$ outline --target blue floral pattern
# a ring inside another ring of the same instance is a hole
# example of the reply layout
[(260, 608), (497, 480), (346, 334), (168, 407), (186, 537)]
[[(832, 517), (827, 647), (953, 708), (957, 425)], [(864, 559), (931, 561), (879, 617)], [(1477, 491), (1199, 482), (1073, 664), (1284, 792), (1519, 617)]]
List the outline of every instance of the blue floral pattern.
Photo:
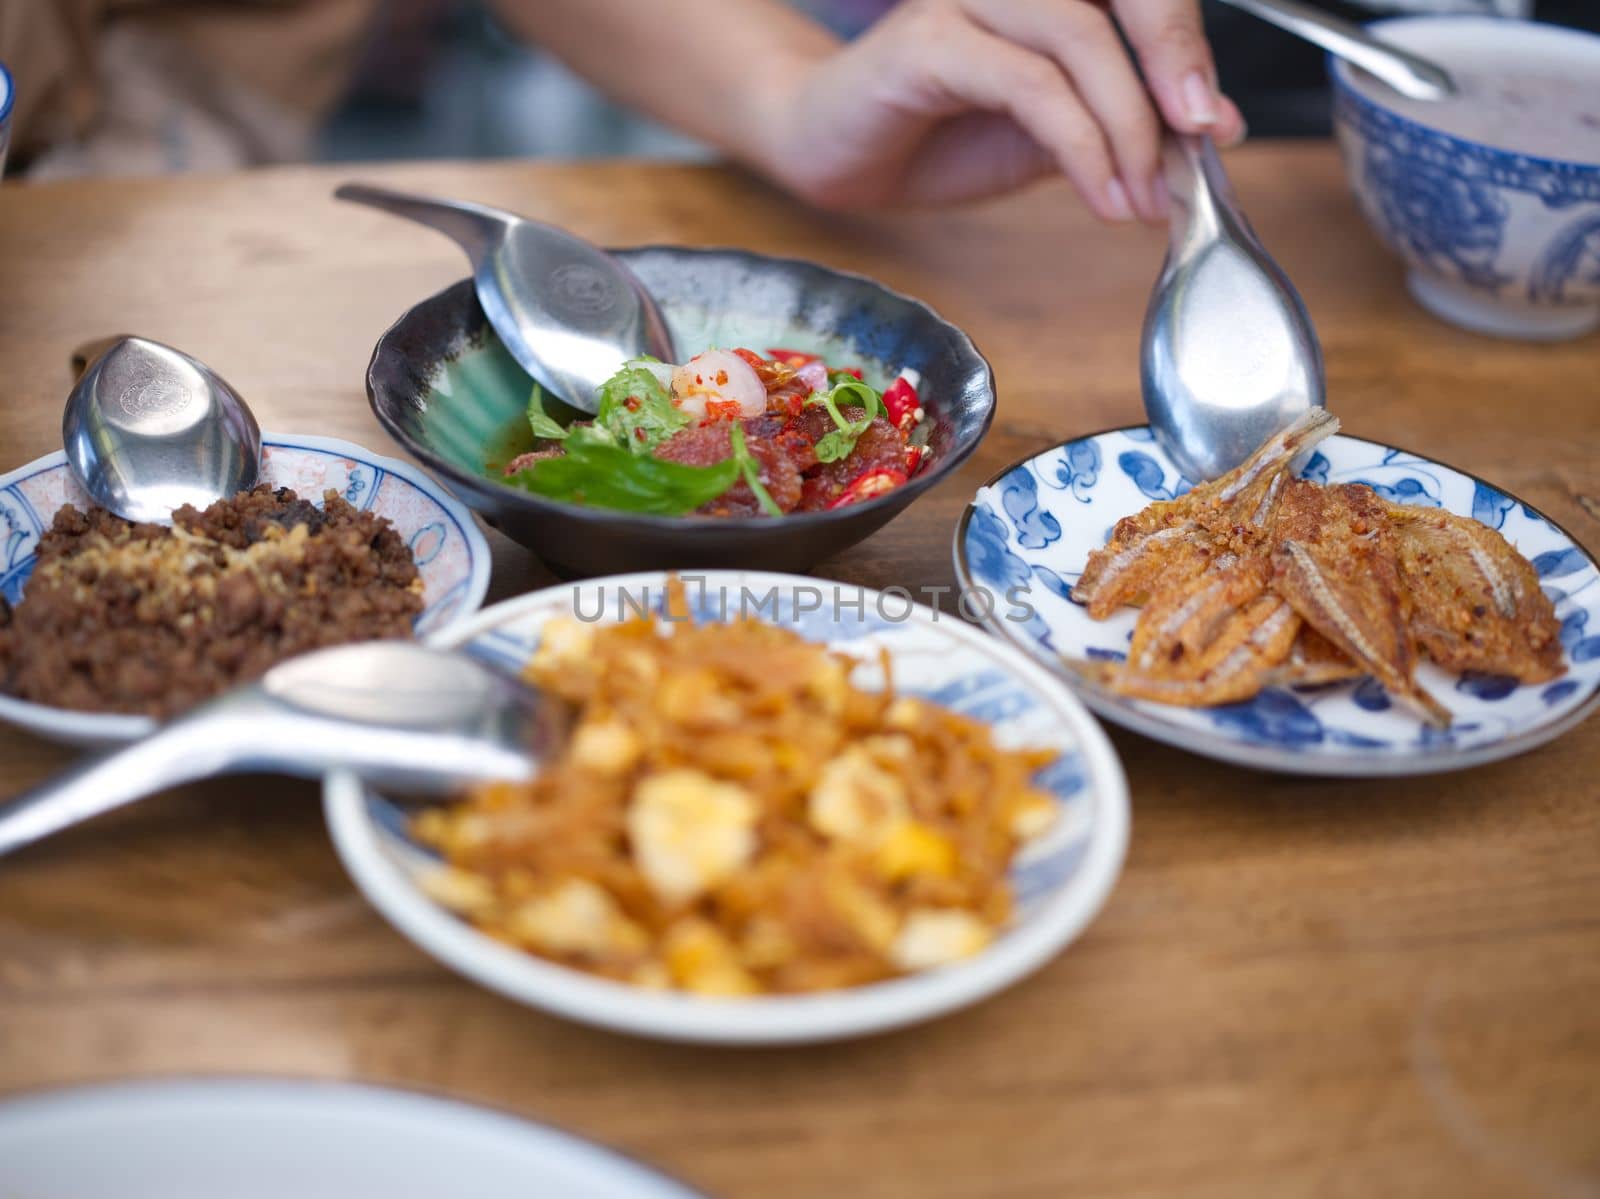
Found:
[(1559, 303), (1574, 301), (1580, 298), (1573, 294), (1580, 287), (1591, 293), (1600, 291), (1600, 213), (1576, 220), (1561, 231), (1546, 248), (1535, 265), (1529, 286), (1529, 296), (1534, 302)]
[(1041, 507), (1035, 477), (1032, 471), (1020, 471), (1010, 475), (1001, 487), (1002, 505), (1016, 531), (1019, 544), (1028, 549), (1039, 549), (1060, 538), (1062, 528), (1056, 517)]
[[(1457, 718), (1449, 731), (1429, 729), (1371, 679), (1299, 690), (1269, 689), (1248, 702), (1212, 709), (1185, 709), (1117, 697), (1086, 687), (1083, 695), (1103, 716), (1191, 749), (1251, 764), (1340, 773), (1376, 772), (1387, 758), (1444, 767), (1463, 755), (1492, 756), (1493, 747), (1532, 744), (1581, 708), (1600, 702), (1600, 568), (1586, 552), (1536, 511), (1489, 485), (1422, 457), (1352, 438), (1334, 437), (1312, 454), (1301, 473), (1327, 483), (1366, 482), (1393, 500), (1448, 509), (1496, 528), (1531, 560), (1560, 617), (1569, 672), (1555, 682), (1527, 686), (1493, 675), (1452, 676), (1424, 662), (1418, 678)], [(956, 544), (963, 585), (1024, 589), (1031, 620), (986, 620), (992, 629), (1045, 659), (1123, 660), (1136, 613), (1126, 609), (1099, 623), (1070, 598), (1070, 586), (1115, 522), (1151, 501), (1183, 494), (1190, 487), (1143, 427), (1083, 438), (1019, 464), (975, 497)], [(1059, 486), (1061, 463), (1092, 461), (1085, 445), (1095, 446), (1094, 460), (1117, 464), (1078, 486)], [(1027, 513), (1010, 514), (1004, 495), (1028, 496)], [(1032, 534), (1048, 526), (1052, 515), (1059, 533), (1047, 539)], [(1032, 489), (1019, 482), (1024, 475), (1054, 483)]]
[(1508, 497), (1479, 480), (1474, 480), (1474, 488), (1471, 515), (1478, 522), (1497, 530), (1503, 527), (1506, 516), (1515, 502)]
[[(1335, 119), (1353, 175), (1359, 175), (1366, 190), (1357, 189), (1370, 216), (1392, 246), (1411, 263), (1491, 295), (1500, 295), (1514, 279), (1528, 278), (1520, 298), (1543, 305), (1592, 303), (1600, 294), (1600, 167), (1517, 154), (1431, 130), (1388, 110), (1352, 90), (1335, 72)], [(1515, 209), (1531, 202), (1530, 223), (1517, 227)], [(1552, 227), (1549, 215), (1577, 209), (1573, 218)]]
[(1049, 485), (1062, 489), (1070, 490), (1074, 497), (1084, 503), (1089, 502), (1088, 493), (1098, 481), (1101, 464), (1099, 449), (1093, 442), (1076, 442), (1065, 447), (1052, 472), (1055, 482)]

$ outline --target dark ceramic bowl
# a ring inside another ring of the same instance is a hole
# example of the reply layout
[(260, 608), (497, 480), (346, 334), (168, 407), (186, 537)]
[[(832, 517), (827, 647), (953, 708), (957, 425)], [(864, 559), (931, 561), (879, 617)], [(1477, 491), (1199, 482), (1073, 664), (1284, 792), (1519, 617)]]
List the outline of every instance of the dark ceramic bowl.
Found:
[(921, 372), (920, 396), (931, 421), (931, 457), (912, 481), (876, 499), (826, 512), (737, 519), (643, 516), (552, 501), (500, 483), (497, 469), (532, 443), (524, 415), (531, 382), (490, 329), (468, 279), (409, 309), (378, 341), (367, 374), (368, 397), (379, 420), (395, 439), (472, 509), (563, 574), (587, 575), (669, 567), (738, 567), (761, 570), (800, 570), (869, 536), (965, 459), (988, 430), (995, 402), (992, 372), (969, 338), (926, 306), (862, 277), (799, 261), (730, 250), (646, 247), (616, 251), (657, 298), (683, 357), (710, 347), (790, 348), (819, 353), (835, 364), (863, 366), (869, 382), (882, 388), (904, 367)]

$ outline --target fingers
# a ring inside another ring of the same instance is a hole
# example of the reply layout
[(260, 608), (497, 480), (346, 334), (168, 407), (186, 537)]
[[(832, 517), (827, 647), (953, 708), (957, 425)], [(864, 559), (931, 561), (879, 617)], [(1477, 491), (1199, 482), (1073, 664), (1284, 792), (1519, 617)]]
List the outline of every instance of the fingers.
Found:
[(1243, 135), (1243, 123), (1236, 108), (1218, 92), (1215, 66), (1203, 29), (1197, 0), (1112, 0), (1112, 7), (1138, 57), (1147, 82), (1167, 121), (1176, 129), (1191, 133), (1210, 133), (1220, 144), (1230, 144)]
[(1146, 220), (1158, 220), (1164, 213), (1165, 188), (1160, 177), (1160, 119), (1131, 64), (1108, 14), (1079, 0), (1029, 0), (1028, 4), (1007, 0), (961, 0), (968, 15), (991, 32), (1050, 58), (1064, 71), (1103, 132), (1115, 162), (1116, 172), (1137, 213)]
[(1004, 194), (1039, 179), (1059, 175), (1055, 158), (1005, 113), (973, 112), (945, 121), (928, 135), (914, 160), (906, 167), (906, 191), (922, 203), (937, 205), (964, 202)]
[(1052, 60), (975, 25), (964, 24), (924, 40), (915, 61), (924, 85), (941, 93), (947, 109), (952, 115), (969, 106), (1007, 114), (1051, 155), (1060, 170), (1068, 176), (1091, 209), (1105, 220), (1128, 221), (1135, 215), (1127, 186), (1121, 181), (1108, 143), (1096, 120), (1059, 66)]

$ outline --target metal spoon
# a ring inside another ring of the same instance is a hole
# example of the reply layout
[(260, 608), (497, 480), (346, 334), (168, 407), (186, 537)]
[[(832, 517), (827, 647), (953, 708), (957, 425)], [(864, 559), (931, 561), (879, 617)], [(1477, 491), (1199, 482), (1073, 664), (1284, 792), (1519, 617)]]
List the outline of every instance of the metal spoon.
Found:
[(1141, 382), (1146, 411), (1159, 442), (1189, 480), (1211, 479), (1240, 464), (1257, 446), (1313, 406), (1324, 406), (1325, 384), (1319, 341), (1299, 294), (1256, 237), (1239, 208), (1211, 139), (1171, 134), (1165, 148), (1166, 175), (1174, 206), (1169, 251), (1146, 312), (1141, 347)]
[(239, 395), (208, 367), (178, 350), (141, 337), (121, 337), (87, 366), (70, 392), (63, 416), (63, 442), (70, 469), (93, 502), (133, 521), (170, 522), (173, 510), (189, 502), (200, 508), (255, 485), (261, 467), (261, 438), (256, 420)]
[(1330, 15), (1298, 0), (1223, 0), (1229, 4), (1316, 45), (1370, 73), (1402, 95), (1420, 101), (1437, 101), (1453, 95), (1457, 89), (1449, 73), (1436, 63), (1373, 36), (1358, 25)]
[(279, 664), (260, 678), (199, 708), (132, 746), (89, 760), (0, 807), (0, 855), (165, 788), (221, 773), (259, 771), (314, 777), (330, 769), (349, 769), (387, 790), (416, 794), (447, 794), (474, 780), (525, 779), (561, 725), (559, 708), (539, 703), (539, 693), (467, 656), (404, 642), (370, 642), (317, 651)]
[(570, 406), (591, 414), (597, 410), (597, 389), (629, 359), (647, 354), (669, 363), (677, 360), (672, 338), (656, 303), (633, 273), (605, 251), (569, 232), (479, 204), (434, 199), (360, 184), (343, 184), (333, 194), (338, 198), (384, 210), (438, 230), (459, 243), (473, 264), (476, 293), (492, 327), (515, 359), (534, 379)]

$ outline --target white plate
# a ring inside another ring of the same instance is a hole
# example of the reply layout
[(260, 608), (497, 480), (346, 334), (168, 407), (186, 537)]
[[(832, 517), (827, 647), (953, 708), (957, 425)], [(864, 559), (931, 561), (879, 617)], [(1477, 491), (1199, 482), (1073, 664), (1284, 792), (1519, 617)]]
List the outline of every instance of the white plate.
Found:
[(698, 1193), (611, 1150), (501, 1112), (413, 1092), (331, 1082), (260, 1079), (174, 1079), (67, 1088), (0, 1101), (0, 1195), (22, 1199), (526, 1199), (694, 1199)]
[[(1071, 440), (1015, 464), (979, 490), (955, 531), (955, 567), (967, 597), (989, 628), (1057, 669), (1098, 714), (1136, 731), (1205, 756), (1258, 768), (1317, 775), (1372, 776), (1444, 772), (1511, 756), (1542, 744), (1577, 724), (1600, 704), (1600, 567), (1570, 535), (1529, 506), (1472, 476), (1409, 452), (1353, 437), (1336, 436), (1320, 444), (1300, 473), (1325, 482), (1366, 482), (1393, 501), (1440, 507), (1493, 526), (1533, 562), (1561, 620), (1568, 672), (1553, 683), (1519, 686), (1504, 678), (1453, 675), (1424, 662), (1417, 678), (1456, 718), (1448, 731), (1434, 730), (1399, 708), (1371, 680), (1306, 690), (1270, 688), (1246, 702), (1196, 710), (1117, 696), (1083, 683), (1059, 658), (1123, 657), (1136, 619), (1132, 608), (1097, 622), (1067, 596), (1092, 550), (1104, 544), (1116, 520), (1190, 488), (1143, 425)], [(996, 598), (975, 606), (978, 594)]]
[[(351, 505), (387, 518), (412, 551), (423, 582), (425, 609), (414, 624), (419, 636), (439, 631), (478, 610), (489, 587), (490, 551), (467, 508), (416, 468), (341, 440), (317, 436), (263, 433), (262, 482), (295, 490), (302, 497), (318, 502), (326, 489), (337, 489)], [(36, 563), (37, 543), (59, 509), (70, 501), (82, 509), (90, 504), (58, 451), (0, 477), (0, 596), (16, 604)], [(84, 746), (110, 746), (138, 739), (154, 730), (155, 721), (143, 716), (72, 711), (29, 702), (0, 694), (0, 719), (53, 740)]]
[[(746, 593), (762, 603), (760, 616), (862, 659), (855, 681), (869, 688), (882, 683), (875, 656), (881, 646), (890, 652), (895, 683), (900, 693), (922, 695), (994, 726), (1001, 744), (1055, 747), (1063, 756), (1036, 781), (1058, 797), (1063, 809), (1051, 832), (1026, 850), (1012, 870), (1018, 912), (1013, 926), (982, 953), (948, 967), (878, 984), (811, 995), (725, 1000), (649, 991), (591, 976), (523, 953), (480, 933), (426, 896), (416, 881), (438, 858), (408, 837), (404, 812), (346, 775), (329, 776), (324, 807), (336, 850), (358, 886), (385, 917), (416, 944), (453, 969), (511, 998), (586, 1023), (664, 1039), (731, 1044), (795, 1043), (849, 1037), (909, 1024), (973, 1003), (1039, 968), (1080, 932), (1103, 904), (1121, 867), (1128, 833), (1128, 800), (1123, 772), (1102, 730), (1060, 681), (1019, 652), (948, 615), (867, 589), (799, 576), (735, 571), (684, 574), (697, 620), (736, 616)], [(619, 596), (659, 605), (665, 576), (645, 573), (559, 586), (496, 605), (469, 623), (432, 639), (516, 671), (530, 658), (546, 621), (561, 614), (615, 621), (626, 611)]]

